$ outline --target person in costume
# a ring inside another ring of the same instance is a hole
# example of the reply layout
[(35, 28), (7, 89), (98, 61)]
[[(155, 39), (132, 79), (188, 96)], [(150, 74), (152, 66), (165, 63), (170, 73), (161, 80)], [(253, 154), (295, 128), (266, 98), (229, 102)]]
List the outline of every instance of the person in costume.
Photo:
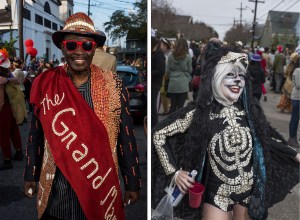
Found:
[[(66, 64), (43, 72), (33, 82), (30, 101), (34, 106), (34, 113), (32, 118), (28, 141), (24, 179), (24, 195), (31, 198), (37, 189), (37, 197), (38, 219), (66, 219), (77, 220), (86, 219), (90, 220), (101, 219), (125, 219), (123, 206), (135, 203), (138, 199), (141, 181), (137, 148), (132, 121), (129, 111), (129, 101), (128, 94), (120, 79), (113, 72), (101, 69), (91, 63), (96, 47), (104, 44), (106, 37), (96, 32), (92, 20), (85, 14), (80, 12), (74, 14), (67, 19), (63, 29), (54, 33), (52, 37), (54, 44), (62, 50), (62, 54), (66, 59)], [(124, 200), (122, 198), (118, 174), (119, 167), (124, 180), (125, 189)]]
[(187, 173), (197, 169), (199, 175), (195, 177), (195, 182), (200, 182), (205, 185), (206, 189), (199, 209), (189, 208), (188, 196), (184, 197), (179, 205), (174, 208), (174, 216), (184, 219), (214, 219), (223, 220), (231, 218), (241, 220), (246, 219), (261, 220), (267, 218), (267, 210), (275, 203), (282, 201), (290, 191), (299, 181), (299, 166), (300, 156), (293, 148), (289, 147), (283, 137), (270, 126), (257, 99), (252, 97), (250, 89), (250, 76), (247, 71), (248, 63), (248, 56), (240, 52), (237, 47), (224, 45), (214, 42), (209, 42), (205, 50), (205, 56), (206, 62), (198, 95), (197, 100), (169, 116), (155, 127), (152, 134), (153, 151), (152, 158), (152, 205), (154, 209), (165, 194), (164, 190), (174, 176), (176, 184), (182, 192), (186, 192), (192, 185), (194, 181)]

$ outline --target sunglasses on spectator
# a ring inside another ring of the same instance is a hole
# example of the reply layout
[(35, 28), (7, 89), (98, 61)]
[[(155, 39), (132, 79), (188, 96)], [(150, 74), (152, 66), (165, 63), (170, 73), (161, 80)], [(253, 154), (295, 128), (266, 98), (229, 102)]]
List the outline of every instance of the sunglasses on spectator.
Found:
[(65, 40), (63, 41), (62, 42), (63, 46), (69, 51), (67, 52), (73, 52), (78, 49), (79, 45), (84, 51), (88, 52), (91, 52), (95, 46), (96, 44), (96, 42), (92, 41), (81, 41), (69, 40)]

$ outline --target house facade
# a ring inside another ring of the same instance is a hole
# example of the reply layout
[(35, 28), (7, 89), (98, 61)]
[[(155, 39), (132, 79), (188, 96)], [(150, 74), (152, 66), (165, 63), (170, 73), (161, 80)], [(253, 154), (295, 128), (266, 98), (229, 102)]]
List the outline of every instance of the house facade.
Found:
[(272, 48), (276, 48), (278, 44), (291, 49), (295, 49), (299, 43), (299, 12), (293, 12), (269, 11), (262, 33), (258, 41), (260, 46)]
[[(33, 47), (38, 50), (37, 57), (42, 57), (48, 60), (59, 60), (62, 56), (61, 51), (56, 47), (52, 41), (52, 34), (57, 31), (62, 29), (65, 21), (69, 16), (73, 14), (73, 7), (74, 5), (73, 0), (24, 0), (23, 23), (23, 40), (32, 39), (34, 43)], [(16, 49), (16, 56), (19, 56), (19, 48), (18, 35), (19, 37), (18, 22), (19, 11), (18, 4), (18, 0), (13, 0), (9, 1), (5, 0), (0, 0), (0, 15), (4, 16), (5, 20), (0, 19), (0, 42), (9, 42), (11, 37), (18, 41), (13, 45)], [(24, 44), (24, 46), (24, 52), (26, 49)]]

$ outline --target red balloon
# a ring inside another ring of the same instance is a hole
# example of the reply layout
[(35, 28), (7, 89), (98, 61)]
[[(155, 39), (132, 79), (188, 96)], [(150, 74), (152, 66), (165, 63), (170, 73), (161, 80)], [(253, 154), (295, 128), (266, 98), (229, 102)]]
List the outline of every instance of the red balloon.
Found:
[(28, 46), (27, 48), (26, 46), (26, 54), (30, 54), (32, 51), (33, 47)]
[(31, 57), (35, 57), (36, 56), (38, 51), (37, 50), (36, 48), (31, 47), (27, 47), (26, 49), (26, 53), (30, 55)]
[(24, 42), (26, 47), (33, 47), (34, 44), (32, 39), (26, 39), (28, 40), (24, 40), (26, 41)]
[(38, 52), (36, 48), (32, 48), (32, 53), (30, 54), (33, 58), (34, 57), (36, 56)]

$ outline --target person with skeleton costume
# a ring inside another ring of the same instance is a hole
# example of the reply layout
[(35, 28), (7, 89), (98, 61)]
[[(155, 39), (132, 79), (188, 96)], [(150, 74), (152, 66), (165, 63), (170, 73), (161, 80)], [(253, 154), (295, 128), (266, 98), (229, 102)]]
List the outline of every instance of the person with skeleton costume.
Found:
[(180, 204), (174, 208), (174, 216), (183, 219), (228, 219), (232, 217), (240, 220), (245, 219), (262, 220), (267, 218), (268, 208), (274, 204), (283, 200), (287, 194), (299, 181), (299, 153), (289, 146), (282, 136), (270, 126), (260, 105), (252, 96), (249, 73), (247, 72), (248, 62), (248, 57), (237, 48), (233, 46), (222, 45), (218, 42), (209, 42), (205, 50), (206, 65), (196, 101), (175, 112), (156, 126), (152, 132), (152, 207), (155, 208), (164, 193), (164, 189), (175, 175), (175, 183), (184, 194), (191, 188), (194, 181), (188, 174), (191, 170), (203, 171), (194, 180), (205, 185), (205, 190), (200, 209), (189, 208), (188, 196), (184, 197)]

